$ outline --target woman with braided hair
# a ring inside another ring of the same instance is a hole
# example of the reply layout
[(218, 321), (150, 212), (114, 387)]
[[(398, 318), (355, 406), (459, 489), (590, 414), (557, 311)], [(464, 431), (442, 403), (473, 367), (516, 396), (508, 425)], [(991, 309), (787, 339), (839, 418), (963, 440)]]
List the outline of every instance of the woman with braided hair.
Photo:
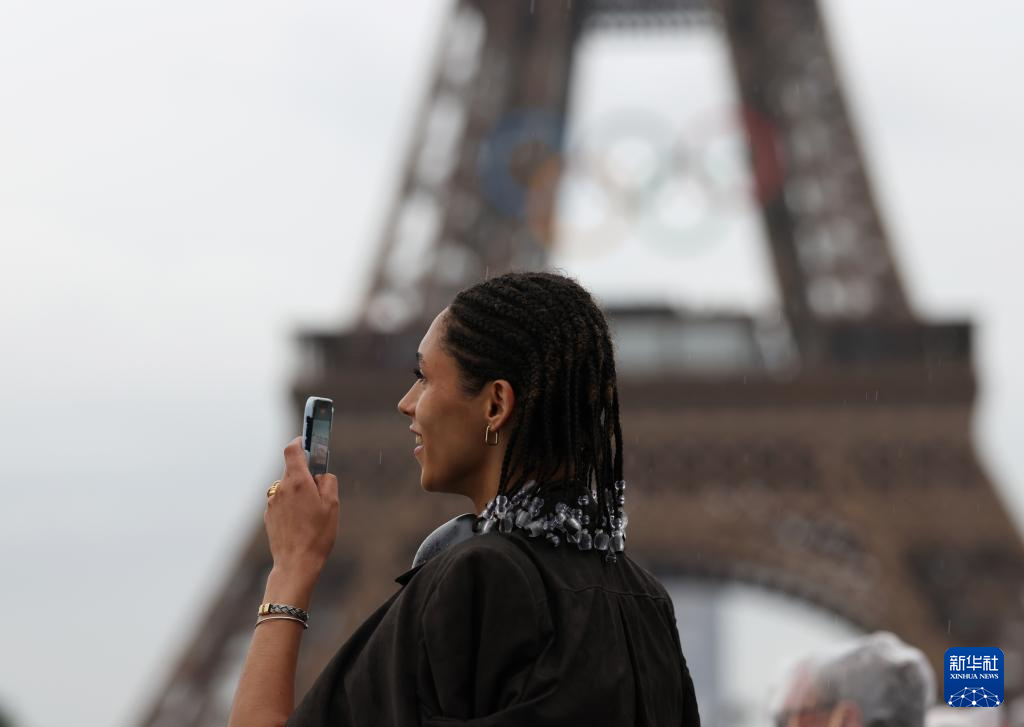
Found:
[[(475, 511), (444, 524), (419, 547), (412, 569), (395, 579), (402, 587), (346, 641), (286, 722), (291, 727), (410, 725), (496, 727), (525, 727), (593, 725), (697, 727), (700, 723), (693, 685), (682, 653), (671, 600), (660, 582), (626, 556), (625, 482), (614, 352), (605, 318), (587, 291), (570, 278), (549, 272), (503, 274), (462, 291), (433, 321), (419, 345), (414, 381), (397, 408), (410, 419), (423, 490), (466, 495)], [(256, 692), (253, 647), (241, 681)], [(268, 535), (299, 549), (298, 539), (275, 533), (275, 520), (268, 518)], [(310, 550), (331, 548), (309, 535)], [(317, 552), (304, 560), (322, 563), (327, 553)], [(274, 658), (270, 647), (256, 660)], [(240, 695), (234, 707), (241, 725)], [(290, 700), (278, 713), (292, 711)], [(282, 619), (281, 632), (292, 626)]]

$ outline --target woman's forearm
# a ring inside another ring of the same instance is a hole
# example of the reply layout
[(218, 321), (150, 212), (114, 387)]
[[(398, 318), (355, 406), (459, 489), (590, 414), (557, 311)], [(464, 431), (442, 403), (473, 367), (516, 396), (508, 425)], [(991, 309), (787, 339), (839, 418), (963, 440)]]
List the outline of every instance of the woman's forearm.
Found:
[[(293, 710), (296, 668), (299, 648), (304, 627), (298, 622), (280, 619), (264, 623), (255, 628), (233, 703), (228, 727), (279, 727), (285, 723)], [(301, 570), (282, 571), (275, 568), (269, 575), (263, 601), (291, 605), (307, 610), (318, 573)], [(254, 605), (253, 612), (254, 622), (256, 617)]]

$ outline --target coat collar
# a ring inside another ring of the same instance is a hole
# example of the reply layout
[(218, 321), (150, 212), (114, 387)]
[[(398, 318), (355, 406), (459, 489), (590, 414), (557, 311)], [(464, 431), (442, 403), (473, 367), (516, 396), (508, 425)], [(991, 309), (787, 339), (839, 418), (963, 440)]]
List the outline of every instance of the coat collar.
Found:
[(422, 568), (425, 563), (420, 564), (406, 571), (394, 579), (395, 581), (404, 587), (412, 578), (418, 570)]
[(474, 526), (476, 514), (468, 513), (453, 518), (440, 526), (429, 535), (420, 546), (414, 558), (412, 568), (398, 576), (395, 581), (403, 586), (407, 584), (419, 569), (431, 559), (453, 545), (468, 539), (475, 535)]

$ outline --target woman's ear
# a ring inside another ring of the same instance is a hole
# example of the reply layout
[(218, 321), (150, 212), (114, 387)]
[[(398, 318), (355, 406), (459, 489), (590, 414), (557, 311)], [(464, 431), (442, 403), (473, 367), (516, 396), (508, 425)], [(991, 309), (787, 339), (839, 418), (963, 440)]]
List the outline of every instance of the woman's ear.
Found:
[(510, 383), (502, 378), (490, 383), (486, 389), (488, 393), (486, 404), (486, 411), (485, 416), (491, 424), (492, 429), (498, 429), (510, 418), (515, 405), (515, 394)]

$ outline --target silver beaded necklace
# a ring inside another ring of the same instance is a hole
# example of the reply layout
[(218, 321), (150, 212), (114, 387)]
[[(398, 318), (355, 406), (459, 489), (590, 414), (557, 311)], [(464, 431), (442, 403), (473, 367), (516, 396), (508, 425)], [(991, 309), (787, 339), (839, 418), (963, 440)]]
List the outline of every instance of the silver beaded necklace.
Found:
[(501, 493), (489, 501), (473, 526), (475, 533), (487, 533), (496, 528), (500, 534), (509, 534), (515, 529), (523, 530), (531, 538), (543, 537), (555, 548), (563, 541), (575, 545), (581, 551), (605, 551), (605, 561), (613, 564), (624, 550), (628, 517), (624, 510), (626, 481), (616, 481), (612, 488), (605, 488), (606, 512), (598, 513), (598, 503), (592, 492), (588, 491), (577, 496), (574, 502), (555, 500), (531, 493), (540, 491), (535, 480), (529, 480), (511, 498)]

